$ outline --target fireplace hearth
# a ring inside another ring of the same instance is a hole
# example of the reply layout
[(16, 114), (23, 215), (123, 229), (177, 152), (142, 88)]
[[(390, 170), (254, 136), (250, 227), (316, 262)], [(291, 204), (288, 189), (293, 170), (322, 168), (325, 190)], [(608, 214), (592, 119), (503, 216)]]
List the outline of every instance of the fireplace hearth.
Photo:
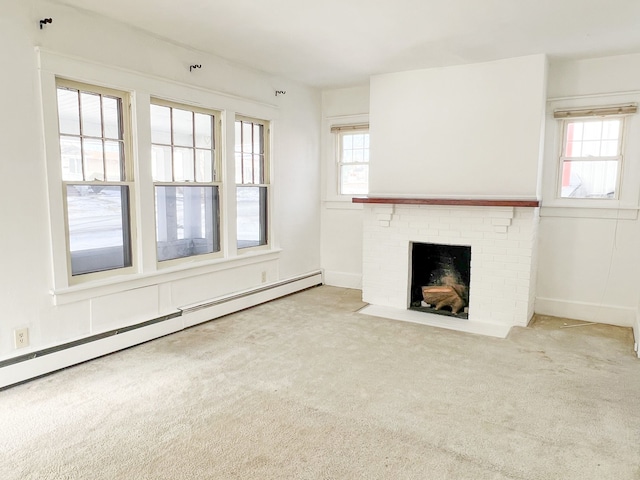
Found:
[(471, 254), (471, 246), (411, 242), (411, 276), (409, 309), (424, 312), (451, 316), (461, 319), (468, 319)]

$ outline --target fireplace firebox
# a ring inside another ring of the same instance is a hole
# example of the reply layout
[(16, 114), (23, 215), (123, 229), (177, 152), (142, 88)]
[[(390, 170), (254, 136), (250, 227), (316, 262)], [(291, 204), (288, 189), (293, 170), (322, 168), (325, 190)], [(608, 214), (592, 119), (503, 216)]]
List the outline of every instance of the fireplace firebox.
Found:
[(471, 255), (471, 246), (411, 242), (411, 275), (409, 309), (425, 312), (451, 316), (461, 319), (468, 319)]

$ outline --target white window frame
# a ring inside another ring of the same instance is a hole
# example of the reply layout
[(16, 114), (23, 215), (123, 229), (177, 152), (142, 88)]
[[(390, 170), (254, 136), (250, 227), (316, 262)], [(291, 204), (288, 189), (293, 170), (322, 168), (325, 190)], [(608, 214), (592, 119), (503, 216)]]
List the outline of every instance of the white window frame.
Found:
[[(557, 177), (556, 196), (560, 199), (568, 199), (592, 202), (595, 200), (607, 201), (618, 200), (620, 196), (622, 174), (624, 166), (623, 157), (624, 159), (625, 131), (625, 116), (621, 115), (605, 115), (603, 116), (575, 117), (560, 119), (561, 125), (561, 137)], [(612, 197), (562, 197), (562, 183), (565, 164), (573, 161), (580, 162), (590, 162), (600, 161), (617, 162), (616, 179), (614, 194)], [(607, 119), (616, 119), (620, 120), (620, 132), (618, 140), (618, 155), (612, 156), (602, 156), (568, 157), (565, 155), (567, 147), (568, 133), (568, 124), (577, 122), (584, 123), (603, 121)]]
[(355, 195), (340, 194), (339, 190), (340, 172), (339, 168), (340, 150), (340, 141), (338, 133), (335, 131), (336, 127), (343, 127), (355, 125), (369, 125), (369, 114), (352, 114), (325, 118), (322, 132), (323, 166), (322, 170), (323, 174), (323, 201), (325, 208), (332, 209), (346, 209), (361, 210), (364, 205), (352, 203), (352, 199)]
[[(234, 158), (234, 164), (235, 192), (237, 196), (238, 187), (258, 187), (266, 189), (266, 203), (264, 233), (266, 236), (266, 243), (259, 245), (242, 247), (238, 246), (238, 236), (236, 227), (236, 248), (239, 255), (248, 252), (270, 249), (272, 244), (272, 207), (271, 170), (272, 166), (271, 155), (271, 121), (264, 119), (237, 114), (236, 113), (234, 123), (234, 133), (237, 121), (246, 122), (262, 125), (263, 129), (263, 147), (262, 181), (258, 183), (246, 182), (238, 182), (236, 170), (237, 166), (235, 157), (237, 153), (235, 146), (238, 139), (234, 139), (234, 146), (233, 150)], [(237, 197), (236, 197), (236, 223), (238, 218)]]
[(369, 125), (368, 124), (357, 124), (334, 126), (331, 130), (332, 132), (337, 138), (335, 142), (336, 149), (335, 153), (335, 157), (337, 164), (337, 170), (335, 178), (336, 184), (336, 190), (339, 196), (350, 198), (360, 196), (367, 195), (369, 191), (369, 177), (367, 174), (367, 192), (361, 193), (343, 193), (341, 188), (342, 184), (342, 166), (352, 166), (365, 165), (369, 168), (369, 159), (365, 162), (345, 162), (343, 158), (344, 149), (343, 144), (345, 135), (360, 134), (364, 133), (369, 134)]
[[(156, 262), (158, 268), (166, 268), (185, 263), (222, 258), (224, 250), (223, 245), (225, 236), (222, 231), (223, 223), (222, 192), (223, 185), (221, 169), (222, 161), (222, 152), (221, 133), (223, 121), (221, 111), (203, 108), (183, 103), (174, 102), (155, 97), (150, 97), (150, 106), (155, 105), (178, 109), (213, 116), (213, 140), (214, 146), (212, 162), (213, 162), (212, 182), (184, 181), (153, 181), (154, 209), (154, 223), (157, 232), (157, 211), (155, 211), (155, 196), (157, 187), (170, 186), (180, 187), (207, 186), (217, 188), (218, 194), (218, 208), (217, 217), (213, 221), (217, 221), (218, 249), (210, 253), (197, 254), (171, 259), (159, 260), (157, 256), (157, 233), (155, 239), (156, 243)], [(172, 139), (171, 145), (161, 144), (165, 146), (175, 147)], [(155, 145), (151, 140), (151, 145)]]
[[(64, 229), (65, 235), (66, 267), (67, 281), (69, 285), (75, 285), (127, 274), (134, 273), (137, 269), (137, 248), (136, 207), (135, 203), (136, 195), (133, 168), (133, 159), (130, 97), (127, 92), (86, 83), (74, 81), (56, 77), (55, 82), (56, 97), (58, 87), (68, 88), (93, 93), (117, 97), (121, 99), (121, 108), (123, 141), (124, 169), (124, 180), (119, 181), (99, 180), (83, 180), (79, 181), (63, 179), (60, 147), (58, 143), (57, 163), (60, 170), (60, 182), (62, 189), (62, 201)], [(67, 213), (68, 200), (67, 195), (67, 185), (75, 185), (124, 186), (128, 188), (128, 221), (129, 245), (131, 260), (131, 265), (117, 268), (73, 275), (70, 242), (69, 220)], [(56, 130), (58, 141), (61, 134), (58, 126)], [(55, 115), (58, 116), (58, 106), (56, 101)]]

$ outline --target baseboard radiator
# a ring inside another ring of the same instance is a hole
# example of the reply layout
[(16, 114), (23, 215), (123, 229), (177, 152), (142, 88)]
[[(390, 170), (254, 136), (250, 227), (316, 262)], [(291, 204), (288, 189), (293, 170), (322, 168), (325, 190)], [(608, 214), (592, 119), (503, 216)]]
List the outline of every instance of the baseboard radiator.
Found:
[(178, 308), (176, 312), (132, 325), (88, 336), (81, 339), (42, 349), (0, 361), (0, 390), (75, 365), (167, 335), (271, 300), (322, 284), (322, 271), (316, 271), (307, 274), (199, 303)]

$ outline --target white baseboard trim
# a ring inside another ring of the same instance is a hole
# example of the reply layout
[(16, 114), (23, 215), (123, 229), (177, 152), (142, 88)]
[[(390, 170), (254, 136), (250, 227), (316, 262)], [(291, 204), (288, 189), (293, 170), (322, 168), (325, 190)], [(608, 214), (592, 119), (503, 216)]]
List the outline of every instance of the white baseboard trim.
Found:
[(540, 297), (537, 297), (535, 301), (535, 312), (540, 314), (613, 325), (627, 327), (632, 327), (637, 320), (637, 309), (610, 305), (605, 305), (593, 303), (568, 301), (564, 300)]
[(501, 338), (506, 338), (512, 326), (501, 324), (466, 320), (424, 312), (419, 312), (406, 309), (399, 309), (391, 307), (372, 305), (368, 305), (360, 310), (359, 313), (384, 318), (403, 321), (464, 332), (484, 335)]
[(636, 318), (635, 322), (633, 326), (634, 340), (634, 349), (639, 359), (640, 357), (640, 312), (638, 312), (636, 316)]
[(128, 330), (121, 333), (114, 333), (105, 337), (100, 337), (95, 340), (89, 339), (84, 343), (72, 342), (73, 346), (47, 349), (37, 352), (30, 352), (25, 358), (10, 364), (11, 360), (3, 361), (5, 365), (0, 367), (0, 389), (22, 382), (155, 339), (213, 319), (273, 300), (280, 297), (318, 285), (322, 283), (322, 275), (319, 271), (242, 292), (183, 308), (182, 315)]
[(331, 286), (355, 289), (362, 289), (362, 274), (350, 273), (344, 272), (330, 271), (324, 270), (324, 283)]

